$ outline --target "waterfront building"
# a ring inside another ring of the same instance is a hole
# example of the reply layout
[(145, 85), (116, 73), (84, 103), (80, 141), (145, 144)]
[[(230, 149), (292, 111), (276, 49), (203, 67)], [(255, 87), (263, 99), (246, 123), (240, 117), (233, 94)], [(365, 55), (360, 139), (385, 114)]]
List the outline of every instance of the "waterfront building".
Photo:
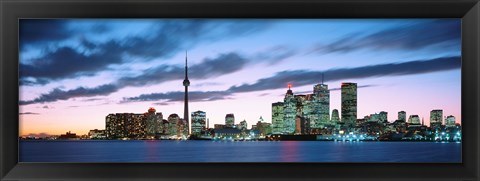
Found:
[(226, 125), (222, 124), (214, 124), (214, 129), (222, 129), (226, 128)]
[(168, 118), (168, 124), (169, 122), (168, 129), (168, 135), (171, 136), (178, 136), (178, 130), (177, 125), (180, 121), (180, 116), (179, 118), (178, 114), (170, 114)]
[(443, 124), (443, 110), (432, 110), (430, 113), (430, 127), (434, 129), (440, 129), (442, 124)]
[(272, 130), (274, 134), (280, 134), (284, 132), (284, 103), (282, 102), (275, 102), (277, 103), (272, 103)]
[(314, 112), (315, 115), (313, 119), (310, 120), (310, 126), (313, 128), (323, 128), (328, 126), (331, 125), (329, 111), (330, 113), (330, 92), (327, 85), (323, 83), (323, 75), (322, 78), (322, 83), (314, 86), (314, 95), (315, 97), (313, 102)]
[(242, 136), (242, 132), (241, 130), (230, 127), (225, 127), (227, 128), (219, 129), (213, 129), (213, 137), (217, 139), (238, 139)]
[(127, 138), (144, 138), (146, 135), (146, 119), (145, 114), (121, 113), (114, 114), (110, 114), (106, 116), (106, 121), (105, 134), (108, 139)]
[(410, 115), (408, 121), (408, 123), (412, 125), (412, 124), (416, 125), (420, 125), (420, 120), (418, 115)]
[[(162, 113), (156, 113), (156, 110), (152, 107), (147, 110), (149, 111), (145, 113), (143, 117), (145, 120), (145, 133), (148, 138), (152, 138), (155, 137), (156, 133), (160, 133), (162, 129), (162, 123), (163, 117)], [(138, 121), (134, 121), (135, 123), (139, 123)], [(133, 119), (138, 119), (139, 117), (135, 118)]]
[(445, 122), (446, 127), (455, 127), (456, 125), (456, 120), (454, 116), (452, 115), (450, 115), (446, 117)]
[(353, 131), (356, 123), (357, 117), (357, 84), (355, 83), (342, 83), (341, 88), (341, 117), (342, 121), (345, 125), (348, 131)]
[(399, 111), (398, 114), (398, 119), (396, 120), (402, 120), (400, 121), (406, 122), (406, 112), (404, 111)]
[(198, 110), (200, 111), (192, 112), (191, 115), (191, 134), (194, 135), (200, 135), (201, 131), (205, 129), (206, 129), (206, 113), (202, 111)]
[(104, 139), (106, 138), (105, 131), (106, 130), (102, 130), (94, 129), (95, 130), (90, 130), (87, 135), (89, 137), (87, 138), (94, 139)]
[(285, 93), (284, 102), (284, 124), (283, 122), (284, 128), (282, 132), (286, 134), (293, 134), (295, 131), (295, 120), (297, 112), (297, 107), (296, 109), (297, 103), (296, 98), (295, 98), (291, 89), (291, 84), (288, 84), (288, 89), (286, 95)]
[(260, 117), (260, 119), (257, 123), (255, 127), (255, 129), (259, 131), (260, 135), (261, 136), (265, 136), (271, 134), (272, 134), (272, 127), (271, 123), (264, 122), (262, 117)]
[(235, 124), (234, 121), (235, 123), (234, 118), (235, 120), (234, 115), (233, 113), (229, 113), (231, 114), (227, 114), (225, 118), (225, 125), (226, 127), (233, 128)]
[(243, 130), (247, 130), (247, 125), (248, 127), (247, 122), (248, 121), (244, 120), (240, 122), (238, 129)]
[(381, 111), (379, 114), (379, 122), (383, 123), (387, 123), (388, 121), (388, 113), (384, 111)]

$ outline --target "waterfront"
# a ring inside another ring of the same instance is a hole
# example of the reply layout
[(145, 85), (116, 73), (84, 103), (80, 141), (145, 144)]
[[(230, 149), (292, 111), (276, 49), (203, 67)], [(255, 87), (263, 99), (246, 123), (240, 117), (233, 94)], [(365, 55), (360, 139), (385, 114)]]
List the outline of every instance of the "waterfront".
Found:
[(396, 162), (412, 162), (457, 163), (461, 162), (461, 143), (419, 142), (345, 142), (323, 141), (238, 141), (234, 142), (228, 141), (192, 141), (154, 140), (132, 140), (128, 141), (112, 140), (74, 140), (56, 141), (20, 140), (19, 162), (26, 162)]

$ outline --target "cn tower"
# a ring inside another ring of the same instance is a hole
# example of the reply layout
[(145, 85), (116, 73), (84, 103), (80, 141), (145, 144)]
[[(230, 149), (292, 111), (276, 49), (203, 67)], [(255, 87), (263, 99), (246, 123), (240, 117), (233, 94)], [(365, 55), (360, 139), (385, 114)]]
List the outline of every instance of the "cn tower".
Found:
[(188, 109), (188, 86), (190, 85), (190, 81), (188, 79), (188, 69), (187, 56), (187, 52), (184, 53), (186, 53), (185, 62), (185, 78), (183, 82), (184, 87), (185, 85), (184, 109), (184, 118), (187, 123), (188, 129), (188, 134), (189, 136), (191, 131), (190, 128), (189, 112)]

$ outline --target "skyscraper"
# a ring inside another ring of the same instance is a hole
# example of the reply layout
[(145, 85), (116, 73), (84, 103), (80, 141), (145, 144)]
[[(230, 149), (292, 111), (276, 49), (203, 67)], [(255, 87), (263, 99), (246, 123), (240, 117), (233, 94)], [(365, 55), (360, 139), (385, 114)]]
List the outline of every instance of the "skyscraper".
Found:
[(446, 127), (455, 127), (456, 121), (455, 117), (452, 115), (450, 115), (446, 117), (445, 122)]
[(329, 118), (330, 118), (329, 114), (330, 110), (330, 101), (329, 103), (330, 97), (330, 92), (327, 85), (323, 83), (323, 75), (322, 78), (322, 83), (314, 86), (314, 91), (315, 97), (314, 102), (315, 112), (317, 120), (310, 120), (316, 122), (313, 124), (315, 128), (322, 128), (330, 124)]
[(353, 131), (354, 127), (356, 126), (357, 112), (357, 84), (355, 83), (342, 83), (341, 88), (341, 118), (345, 125), (348, 130), (349, 131)]
[(234, 118), (235, 120), (234, 115), (232, 112), (231, 114), (227, 114), (225, 118), (225, 126), (231, 128), (233, 128), (235, 124), (234, 123)]
[(432, 110), (430, 113), (430, 127), (433, 128), (440, 128), (440, 127), (443, 123), (443, 110)]
[(388, 120), (388, 113), (384, 111), (381, 111), (379, 114), (379, 122), (384, 123), (386, 123)]
[(420, 124), (420, 120), (418, 115), (410, 115), (408, 121), (409, 124), (418, 124), (418, 125)]
[(296, 111), (296, 105), (297, 103), (295, 98), (291, 89), (291, 84), (288, 84), (288, 89), (286, 95), (285, 93), (284, 102), (284, 128), (283, 132), (289, 134), (293, 134), (295, 131), (295, 126), (296, 128), (295, 121), (297, 109)]
[(185, 85), (184, 109), (184, 120), (188, 121), (187, 122), (188, 130), (188, 134), (190, 134), (191, 133), (189, 121), (188, 101), (188, 87), (190, 84), (190, 82), (188, 78), (188, 66), (187, 57), (187, 53), (186, 51), (185, 64), (185, 78), (183, 82), (184, 87)]
[(277, 103), (272, 103), (272, 124), (273, 128), (272, 130), (274, 134), (278, 134), (283, 133), (284, 125), (284, 103), (282, 102), (275, 102)]
[(191, 112), (191, 134), (194, 135), (198, 135), (200, 134), (202, 130), (206, 128), (206, 113), (202, 111)]
[(404, 121), (405, 123), (406, 119), (406, 112), (404, 111), (399, 111), (398, 114), (398, 120)]

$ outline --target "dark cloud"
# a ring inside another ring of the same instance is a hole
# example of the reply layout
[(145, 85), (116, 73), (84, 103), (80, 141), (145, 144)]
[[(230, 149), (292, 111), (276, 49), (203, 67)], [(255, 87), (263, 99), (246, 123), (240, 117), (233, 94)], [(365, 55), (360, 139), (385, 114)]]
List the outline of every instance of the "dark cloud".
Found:
[[(191, 20), (191, 21), (166, 20), (152, 27), (152, 33), (147, 36), (131, 36), (121, 40), (111, 40), (105, 43), (93, 43), (83, 38), (80, 43), (87, 49), (95, 49), (90, 53), (81, 52), (71, 47), (62, 47), (47, 53), (41, 57), (33, 59), (31, 64), (20, 63), (20, 69), (21, 85), (44, 84), (54, 80), (69, 78), (88, 75), (95, 75), (95, 73), (106, 69), (110, 65), (119, 64), (132, 61), (130, 59), (150, 60), (154, 58), (167, 58), (172, 56), (179, 52), (190, 48), (201, 42), (219, 41), (218, 40), (243, 36), (263, 30), (269, 27), (269, 23), (250, 23), (241, 21), (237, 23), (227, 23), (220, 21)], [(37, 80), (24, 80), (28, 78)]]
[(461, 61), (460, 57), (444, 57), (428, 60), (422, 60), (399, 63), (384, 64), (352, 68), (338, 69), (334, 69), (323, 71), (313, 71), (303, 70), (285, 71), (279, 72), (275, 75), (271, 77), (261, 79), (253, 84), (245, 84), (238, 86), (234, 86), (228, 89), (228, 91), (235, 92), (247, 92), (281, 88), (286, 86), (287, 83), (291, 83), (295, 86), (300, 86), (318, 83), (324, 73), (325, 81), (331, 81), (349, 79), (358, 79), (372, 77), (390, 76), (403, 75), (418, 74), (441, 71), (457, 69), (461, 68)]
[(52, 90), (51, 92), (44, 94), (42, 94), (38, 97), (32, 100), (26, 101), (20, 101), (19, 104), (21, 105), (25, 105), (37, 103), (41, 103), (52, 102), (60, 100), (66, 100), (71, 98), (84, 97), (88, 97), (99, 96), (108, 95), (112, 93), (117, 91), (118, 89), (115, 85), (107, 84), (93, 88), (89, 88), (81, 87), (75, 89), (69, 90), (62, 90), (57, 88)]
[(22, 112), (24, 113), (19, 113), (19, 115), (39, 115), (39, 113), (29, 112)]
[[(133, 102), (154, 101), (161, 101), (163, 102), (158, 104), (163, 104), (171, 102), (183, 101), (184, 99), (184, 92), (180, 91), (176, 91), (178, 92), (157, 93), (147, 94), (143, 94), (139, 96), (135, 97), (131, 97), (125, 98), (122, 102)], [(231, 95), (230, 93), (223, 91), (209, 91), (205, 92), (199, 91), (190, 91), (189, 94), (189, 102), (199, 102), (219, 100), (226, 99)]]
[(42, 44), (48, 42), (54, 42), (63, 40), (69, 38), (71, 35), (71, 31), (66, 28), (67, 22), (63, 20), (43, 19), (19, 19), (19, 42), (22, 49), (27, 45), (31, 45)]
[(367, 48), (375, 49), (406, 50), (415, 50), (437, 45), (444, 43), (447, 43), (451, 45), (457, 45), (459, 48), (461, 37), (461, 21), (456, 19), (447, 20), (444, 19), (440, 20), (429, 21), (411, 25), (407, 25), (400, 27), (396, 27), (384, 30), (365, 36), (349, 35), (329, 44), (322, 44), (315, 47), (314, 49), (322, 53), (339, 52), (347, 52)]
[[(169, 65), (160, 65), (160, 66), (148, 69), (140, 75), (132, 77), (125, 77), (119, 78), (115, 83), (107, 84), (92, 88), (87, 88), (81, 87), (70, 90), (62, 90), (57, 88), (48, 93), (40, 95), (38, 98), (27, 101), (20, 101), (20, 105), (25, 105), (37, 103), (53, 102), (59, 100), (65, 100), (78, 97), (87, 97), (108, 95), (122, 88), (131, 86), (136, 87), (161, 83), (168, 81), (184, 79), (184, 67), (173, 66)], [(242, 69), (249, 61), (238, 54), (234, 53), (229, 53), (225, 54), (221, 54), (215, 58), (208, 58), (201, 62), (202, 63), (192, 65), (189, 69), (189, 76), (196, 79), (202, 79), (214, 77), (235, 72)]]
[[(193, 98), (189, 98), (192, 102), (201, 101), (208, 101), (225, 99), (235, 93), (260, 91), (285, 87), (287, 83), (292, 83), (297, 86), (308, 85), (318, 83), (323, 73), (325, 76), (325, 81), (331, 81), (347, 79), (357, 79), (371, 77), (392, 76), (418, 74), (448, 70), (459, 69), (461, 64), (460, 57), (446, 57), (444, 58), (440, 58), (428, 60), (422, 60), (399, 63), (384, 64), (361, 67), (342, 69), (333, 69), (325, 71), (309, 71), (305, 70), (289, 71), (280, 72), (273, 76), (268, 78), (259, 79), (255, 84), (245, 84), (238, 86), (233, 86), (224, 91), (198, 92), (198, 91), (188, 95), (193, 95)], [(184, 92), (169, 92), (167, 93), (161, 93), (143, 94), (136, 97), (124, 98), (123, 102), (154, 101), (162, 100), (168, 102), (183, 101)], [(363, 88), (376, 86), (378, 85), (359, 85), (358, 88)], [(330, 91), (335, 91), (339, 90), (338, 88), (334, 88)]]
[[(391, 76), (417, 74), (457, 69), (461, 68), (461, 62), (460, 57), (444, 57), (427, 60), (421, 60), (399, 63), (383, 64), (353, 68), (337, 69), (332, 69), (324, 71), (312, 71), (304, 70), (282, 71), (271, 77), (260, 79), (255, 83), (251, 84), (245, 84), (231, 87), (225, 91), (201, 92), (192, 92), (191, 97), (191, 101), (209, 101), (223, 99), (234, 93), (258, 91), (281, 88), (286, 86), (287, 83), (291, 83), (295, 86), (300, 86), (318, 83), (323, 74), (326, 81), (331, 81), (349, 79), (358, 79), (372, 77)], [(139, 76), (119, 79), (116, 83), (111, 84), (107, 84), (93, 88), (84, 88), (82, 87), (66, 91), (56, 89), (33, 100), (27, 101), (20, 101), (20, 105), (49, 102), (79, 97), (86, 97), (108, 95), (122, 88), (129, 86), (140, 86), (174, 80), (178, 80), (183, 79), (184, 72), (182, 68), (173, 66), (163, 66), (146, 71), (146, 73)], [(224, 54), (215, 59), (207, 59), (200, 64), (192, 66), (194, 77), (207, 78), (216, 76), (220, 74), (239, 69), (230, 67), (232, 64), (238, 66), (244, 66), (243, 60), (239, 55), (233, 54)], [(124, 102), (133, 101), (153, 101), (165, 98), (167, 102), (174, 101), (183, 100), (183, 96), (182, 92), (171, 92), (169, 93), (162, 93), (146, 94), (132, 98), (126, 98)], [(216, 64), (211, 62), (223, 62), (221, 63), (230, 62), (229, 64)], [(234, 61), (223, 61), (225, 58)]]

